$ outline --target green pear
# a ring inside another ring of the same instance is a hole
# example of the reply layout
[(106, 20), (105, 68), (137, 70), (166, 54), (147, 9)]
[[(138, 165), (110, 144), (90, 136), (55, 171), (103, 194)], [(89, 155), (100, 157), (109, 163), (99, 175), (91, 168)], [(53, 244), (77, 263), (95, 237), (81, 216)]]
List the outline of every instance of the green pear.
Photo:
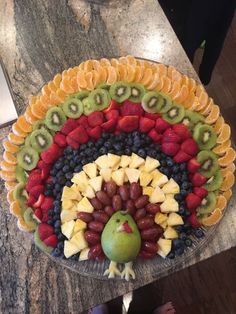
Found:
[(141, 237), (137, 226), (134, 220), (130, 215), (120, 211), (118, 211), (110, 218), (105, 227), (102, 234), (101, 238), (101, 242), (103, 250), (106, 256), (112, 261), (120, 263), (126, 263), (134, 260), (137, 256), (140, 250), (141, 244)]

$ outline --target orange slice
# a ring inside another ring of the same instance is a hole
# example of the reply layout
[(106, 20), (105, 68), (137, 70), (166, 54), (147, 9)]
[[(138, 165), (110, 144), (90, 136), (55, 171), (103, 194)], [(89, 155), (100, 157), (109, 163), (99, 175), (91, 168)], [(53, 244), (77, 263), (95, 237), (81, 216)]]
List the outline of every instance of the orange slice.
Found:
[(111, 61), (110, 61), (112, 66), (116, 68), (117, 66), (118, 68), (119, 62), (117, 59), (113, 58), (112, 57)]
[(164, 93), (169, 93), (171, 89), (171, 79), (169, 77), (165, 76), (163, 78), (163, 86), (161, 91)]
[(127, 75), (126, 80), (129, 82), (133, 82), (135, 77), (135, 67), (128, 64), (127, 65)]
[(26, 118), (23, 115), (18, 118), (16, 123), (19, 128), (24, 132), (28, 133), (32, 132), (32, 126), (31, 124), (27, 122)]
[(162, 89), (163, 85), (163, 78), (165, 77), (159, 77), (159, 81), (155, 89), (155, 90), (160, 91)]
[(63, 101), (64, 103), (64, 101), (67, 96), (67, 95), (64, 91), (59, 88), (58, 88), (56, 93), (62, 104)]
[(108, 68), (107, 66), (107, 74), (108, 72), (107, 80), (107, 84), (111, 85), (112, 84), (116, 82), (117, 80), (117, 74), (116, 70), (113, 66), (109, 66)]
[(189, 79), (188, 76), (184, 75), (182, 75), (182, 83), (181, 81), (182, 85), (186, 85), (188, 88), (189, 83)]
[(31, 110), (34, 116), (35, 116), (39, 119), (42, 119), (45, 115), (46, 111), (45, 110), (41, 105), (41, 103), (37, 102), (31, 105)]
[(143, 76), (140, 82), (142, 84), (146, 87), (148, 85), (149, 85), (152, 79), (152, 69), (150, 68), (146, 68), (144, 72)]
[(194, 110), (199, 106), (199, 102), (198, 97), (195, 96), (193, 101), (192, 104), (188, 109), (192, 111), (196, 111)]
[(177, 81), (181, 82), (182, 80), (182, 76), (174, 67), (171, 72), (171, 76), (167, 75), (171, 78), (172, 81)]
[(9, 182), (5, 182), (5, 187), (8, 191), (14, 189), (17, 184), (17, 182), (13, 181), (7, 181)]
[(212, 98), (210, 98), (209, 97), (208, 102), (205, 108), (201, 110), (200, 109), (200, 113), (204, 116), (208, 115), (211, 110), (211, 109), (214, 104), (214, 102)]
[(48, 83), (48, 87), (50, 91), (55, 93), (57, 89), (57, 88), (53, 81), (49, 81)]
[(8, 191), (7, 196), (7, 200), (9, 204), (13, 203), (15, 201), (14, 194), (14, 189), (10, 189), (12, 190)]
[(199, 84), (200, 85), (197, 85), (195, 92), (195, 94), (198, 98), (200, 96), (202, 92), (205, 92), (205, 87), (204, 89), (203, 85)]
[(179, 81), (174, 81), (172, 87), (171, 92), (170, 90), (169, 94), (172, 99), (176, 99), (179, 95), (180, 94), (180, 90), (181, 86)]
[(94, 88), (93, 81), (93, 77), (91, 72), (87, 72), (86, 74), (85, 72), (85, 79), (87, 83), (87, 90), (93, 90)]
[(167, 67), (163, 64), (162, 64), (158, 63), (160, 64), (155, 64), (153, 65), (158, 73), (159, 73), (160, 76), (167, 76)]
[(133, 56), (129, 55), (126, 56), (126, 57), (128, 64), (132, 66), (136, 66), (137, 65), (137, 61)]
[(205, 226), (210, 226), (214, 225), (219, 222), (222, 217), (222, 211), (218, 208), (216, 208), (211, 214), (211, 215), (205, 218), (201, 219), (201, 223)]
[(119, 60), (120, 63), (126, 65), (127, 65), (127, 58), (125, 57), (120, 57)]
[(217, 133), (215, 134), (219, 134), (224, 124), (224, 118), (221, 116), (219, 116), (215, 123), (213, 127), (215, 132)]
[(103, 67), (99, 65), (99, 67), (95, 70), (98, 72), (99, 76), (99, 81), (101, 82), (105, 82), (107, 78), (107, 72), (106, 68)]
[(10, 213), (17, 217), (20, 217), (22, 213), (22, 211), (20, 205), (18, 201), (13, 201), (10, 206)]
[(146, 60), (140, 60), (142, 59), (138, 60), (138, 64), (142, 67), (146, 68), (144, 69), (151, 68), (152, 67), (152, 63), (150, 63), (150, 62)]
[[(90, 70), (91, 72), (93, 68), (93, 64), (92, 60), (87, 60), (86, 62), (85, 60), (84, 67), (84, 71), (90, 72)], [(75, 68), (71, 69), (74, 70), (74, 69)], [(76, 75), (76, 73), (73, 74)]]
[(17, 160), (15, 156), (11, 153), (6, 151), (4, 151), (3, 155), (3, 159), (7, 162), (11, 164), (15, 165), (17, 164)]
[[(74, 91), (78, 91), (79, 89), (77, 81), (77, 76), (73, 76), (70, 81), (70, 84), (72, 88)], [(56, 94), (59, 94), (57, 93), (58, 91), (58, 89), (57, 88)], [(60, 87), (59, 89), (61, 90)], [(65, 92), (64, 93), (65, 95)]]
[(223, 143), (229, 139), (231, 135), (231, 130), (229, 125), (225, 123), (222, 127), (222, 128), (217, 138), (217, 143), (219, 144)]
[(92, 75), (92, 79), (94, 88), (101, 82), (100, 80), (100, 76), (98, 72), (95, 70), (93, 70), (91, 71)]
[(26, 232), (30, 232), (34, 231), (34, 228), (33, 228), (28, 225), (27, 224), (22, 217), (18, 217), (17, 224), (18, 228), (22, 231)]
[[(67, 75), (71, 78), (75, 76), (77, 76), (78, 68), (76, 67), (72, 67), (74, 68), (70, 68), (67, 73)], [(85, 71), (89, 71), (92, 70), (93, 66), (92, 68), (92, 60), (87, 60), (85, 63), (84, 68), (85, 66), (85, 70)], [(88, 62), (91, 65), (89, 66), (88, 67)], [(86, 70), (87, 69), (89, 68), (91, 70)]]
[(235, 177), (233, 173), (229, 171), (228, 171), (225, 176), (222, 184), (220, 188), (221, 191), (226, 191), (230, 189), (232, 189), (230, 188), (234, 185), (235, 179)]
[(135, 74), (134, 81), (139, 82), (140, 82), (141, 78), (142, 80), (143, 73), (142, 68), (140, 66), (136, 66), (135, 69)]
[[(75, 91), (71, 85), (70, 78), (69, 76), (65, 76), (62, 80), (61, 85), (60, 83), (60, 87), (65, 93), (70, 94), (74, 93)], [(79, 72), (78, 72), (77, 75), (77, 82), (79, 86), (78, 73), (81, 73)], [(85, 73), (84, 71), (83, 73)]]
[(236, 153), (233, 148), (231, 148), (231, 147), (227, 149), (224, 156), (218, 159), (218, 163), (220, 166), (225, 167), (232, 163), (235, 159), (236, 157)]
[(55, 85), (58, 89), (60, 86), (60, 84), (62, 79), (62, 75), (58, 73), (58, 74), (55, 75), (53, 79), (54, 86)]
[(123, 64), (119, 64), (117, 68), (118, 69), (119, 77), (120, 80), (125, 80), (127, 76), (127, 69), (125, 65)]
[(53, 92), (50, 94), (50, 101), (52, 105), (53, 103), (53, 106), (56, 106), (60, 104), (61, 103), (61, 99), (58, 97), (57, 93)]
[(146, 87), (148, 90), (152, 90), (156, 89), (157, 86), (159, 81), (159, 74), (160, 73), (157, 72), (153, 73), (153, 77), (151, 83)]
[(224, 191), (222, 195), (226, 198), (227, 201), (229, 201), (232, 195), (232, 190), (230, 189), (226, 191)]
[(4, 141), (3, 144), (4, 149), (9, 152), (13, 153), (13, 154), (19, 151), (20, 147), (16, 145), (15, 145), (8, 141)]
[[(85, 78), (85, 71), (79, 71), (77, 74), (77, 83), (80, 89), (86, 89), (87, 87), (87, 82)], [(62, 87), (61, 85), (62, 90), (65, 90), (63, 91), (68, 92), (63, 88)]]
[(26, 111), (24, 114), (25, 117), (27, 122), (31, 124), (34, 124), (37, 120), (38, 122), (38, 118), (34, 116), (31, 110), (31, 107), (29, 106), (27, 106)]
[(190, 77), (189, 82), (188, 88), (190, 93), (193, 92), (195, 92), (196, 88), (196, 84), (197, 85), (195, 80), (191, 78)]
[(188, 96), (183, 103), (183, 106), (187, 109), (191, 107), (195, 99), (195, 95), (192, 91)]
[(214, 124), (212, 123), (216, 122), (219, 117), (220, 113), (220, 109), (219, 106), (215, 105), (213, 105), (210, 112), (208, 116), (206, 117), (205, 122), (209, 124)]
[(16, 166), (13, 164), (9, 163), (4, 160), (3, 159), (0, 163), (0, 165), (1, 169), (5, 171), (11, 171), (9, 172), (14, 171), (15, 171)]
[(14, 144), (16, 145), (20, 145), (24, 143), (24, 138), (16, 135), (13, 133), (9, 133), (8, 136), (9, 141)]
[(226, 150), (230, 147), (231, 147), (231, 141), (229, 138), (228, 140), (221, 144), (216, 146), (213, 150), (214, 154), (215, 152), (216, 154), (221, 156), (225, 154)]
[(42, 90), (42, 95), (48, 96), (49, 99), (51, 92), (51, 90), (47, 84), (43, 86), (41, 92)]
[(218, 208), (222, 211), (227, 205), (227, 200), (223, 195), (219, 195), (216, 200), (216, 208)]
[(100, 61), (101, 66), (110, 66), (111, 65), (109, 60), (105, 58), (102, 58)]
[(29, 105), (31, 105), (35, 103), (36, 103), (37, 99), (38, 101), (38, 96), (30, 95), (29, 98)]
[(200, 104), (198, 108), (197, 107), (197, 111), (203, 110), (207, 105), (208, 101), (208, 96), (206, 92), (204, 91), (202, 91), (199, 96), (198, 99), (199, 97), (199, 102)]
[(15, 181), (16, 177), (16, 175), (14, 171), (0, 171), (0, 176), (3, 180), (8, 181)]
[(186, 85), (182, 85), (181, 88), (179, 95), (176, 99), (176, 103), (177, 102), (182, 104), (187, 98), (189, 94), (189, 91)]
[(231, 172), (234, 173), (235, 169), (236, 168), (234, 163), (233, 162), (230, 164), (225, 168), (221, 168), (221, 173), (224, 178), (229, 170)]
[(27, 133), (23, 132), (19, 127), (16, 122), (12, 125), (12, 127), (13, 133), (18, 136), (25, 138), (27, 135)]

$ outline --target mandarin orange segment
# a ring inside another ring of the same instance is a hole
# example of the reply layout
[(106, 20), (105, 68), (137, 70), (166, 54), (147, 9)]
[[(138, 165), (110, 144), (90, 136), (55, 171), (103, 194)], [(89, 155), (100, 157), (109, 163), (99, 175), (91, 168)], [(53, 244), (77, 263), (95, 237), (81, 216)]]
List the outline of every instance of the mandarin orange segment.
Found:
[(184, 75), (182, 75), (182, 83), (181, 81), (182, 85), (186, 85), (188, 89), (189, 81), (189, 80), (188, 76)]
[(215, 105), (213, 105), (210, 112), (208, 116), (206, 117), (205, 122), (209, 124), (214, 124), (212, 123), (216, 122), (219, 117), (220, 113), (220, 109), (219, 106)]
[(216, 200), (216, 208), (219, 208), (221, 211), (224, 210), (227, 205), (227, 200), (223, 195), (219, 195)]
[(26, 223), (22, 217), (18, 217), (17, 224), (18, 228), (22, 231), (26, 232), (30, 232), (34, 231), (34, 228), (30, 226)]
[(189, 94), (189, 91), (186, 85), (182, 85), (181, 88), (179, 95), (178, 97), (177, 95), (176, 102), (181, 103), (183, 103), (187, 98)]
[(135, 74), (134, 81), (139, 82), (140, 82), (141, 78), (142, 80), (143, 72), (140, 66), (136, 66), (135, 69)]
[(174, 68), (174, 69), (171, 74), (171, 77), (169, 77), (173, 80), (171, 81), (180, 81), (181, 83), (182, 79), (182, 75)]
[(199, 84), (200, 85), (197, 85), (195, 92), (195, 94), (198, 98), (202, 92), (205, 92), (205, 87), (204, 89), (203, 85)]
[(235, 169), (236, 168), (234, 163), (232, 161), (232, 163), (227, 166), (228, 167), (222, 168), (221, 169), (221, 173), (224, 178), (229, 170), (231, 172), (234, 173)]
[(203, 116), (207, 116), (211, 110), (211, 109), (214, 104), (214, 102), (212, 98), (209, 98), (208, 101), (208, 103), (204, 109), (200, 110), (200, 112)]
[(227, 202), (229, 201), (232, 195), (232, 190), (230, 189), (226, 191), (224, 191), (222, 195), (226, 198)]
[(117, 80), (117, 74), (116, 70), (113, 66), (109, 66), (108, 68), (107, 66), (107, 74), (108, 72), (107, 80), (107, 84), (111, 85), (112, 84), (116, 82)]
[(119, 73), (119, 79), (121, 80), (125, 80), (127, 76), (127, 69), (125, 65), (123, 64), (119, 64), (117, 68), (117, 69)]
[(8, 140), (12, 143), (16, 145), (20, 145), (24, 143), (24, 138), (16, 135), (13, 133), (9, 133), (8, 136)]
[(171, 89), (171, 80), (168, 76), (164, 76), (166, 77), (163, 77), (163, 86), (161, 91), (164, 93), (169, 93)]
[[(70, 81), (71, 86), (74, 91), (78, 91), (79, 89), (77, 81), (77, 76), (73, 76)], [(59, 94), (57, 92), (59, 91), (57, 90), (56, 94)]]
[(159, 76), (167, 76), (167, 68), (164, 64), (160, 64), (161, 63), (157, 64), (154, 64), (154, 66), (156, 70), (159, 74)]
[[(77, 74), (77, 83), (80, 89), (86, 89), (87, 87), (87, 82), (85, 78), (85, 72), (83, 71), (79, 71)], [(67, 92), (63, 87), (62, 89), (66, 92)]]
[(9, 182), (5, 182), (5, 187), (8, 191), (14, 189), (17, 184), (17, 182), (15, 181), (7, 181)]
[(185, 100), (182, 105), (187, 109), (190, 108), (195, 100), (195, 95), (192, 91)]
[(117, 59), (113, 58), (112, 57), (111, 61), (110, 61), (112, 66), (116, 68), (119, 64), (119, 61)]
[(39, 119), (40, 119), (44, 118), (45, 114), (45, 109), (44, 109), (41, 107), (39, 102), (36, 103), (31, 105), (31, 110), (34, 116), (35, 116)]
[(108, 76), (106, 68), (99, 65), (99, 67), (95, 70), (98, 72), (99, 76), (99, 81), (101, 82), (105, 82), (107, 79), (107, 74)]
[(231, 130), (229, 125), (225, 123), (223, 124), (225, 125), (223, 125), (219, 134), (217, 138), (217, 143), (220, 144), (225, 142), (229, 139), (230, 139), (231, 134)]
[(93, 77), (91, 72), (87, 72), (86, 74), (85, 72), (85, 79), (87, 83), (87, 85), (86, 89), (91, 91), (92, 90), (94, 89), (93, 81)]
[(188, 109), (192, 111), (196, 111), (194, 110), (199, 106), (199, 102), (198, 97), (195, 96), (193, 100), (192, 104)]
[(14, 189), (10, 189), (12, 190), (8, 191), (7, 196), (7, 200), (9, 204), (13, 203), (15, 201), (14, 194)]
[(201, 223), (205, 226), (209, 227), (213, 225), (214, 225), (219, 222), (222, 217), (222, 211), (218, 208), (216, 208), (208, 217), (201, 219)]
[(49, 84), (47, 84), (43, 86), (41, 92), (42, 90), (42, 95), (44, 95), (50, 97), (51, 91), (48, 85)]
[(2, 171), (4, 170), (0, 171), (0, 176), (3, 180), (8, 181), (15, 181), (16, 177), (16, 175), (14, 171)]
[(97, 86), (101, 81), (100, 82), (100, 77), (99, 73), (95, 70), (93, 70), (91, 71), (92, 75), (92, 79), (94, 87), (98, 87)]
[(14, 154), (15, 153), (19, 151), (20, 147), (16, 145), (11, 143), (11, 142), (6, 140), (6, 141), (3, 142), (3, 146), (5, 150)]
[(38, 101), (38, 96), (30, 95), (29, 100), (29, 105), (36, 103), (37, 99)]
[(22, 214), (22, 210), (18, 201), (13, 201), (10, 205), (10, 213), (17, 217), (20, 217)]
[(232, 163), (235, 159), (236, 158), (236, 154), (235, 150), (231, 147), (227, 149), (224, 156), (218, 159), (218, 164), (223, 167), (225, 167)]
[(140, 60), (142, 59), (138, 60), (138, 64), (142, 67), (146, 68), (145, 69), (153, 67), (152, 66), (152, 65), (149, 61), (145, 60)]
[(193, 92), (195, 92), (196, 88), (196, 81), (194, 79), (190, 78), (189, 79), (189, 83), (188, 88), (190, 93)]
[(202, 91), (198, 98), (199, 98), (199, 105), (196, 109), (196, 111), (200, 111), (204, 109), (207, 105), (208, 101), (208, 96), (206, 92)]
[(214, 154), (215, 152), (216, 154), (221, 156), (225, 154), (226, 150), (231, 146), (231, 141), (229, 138), (227, 141), (223, 143), (216, 146), (213, 150)]
[(12, 127), (13, 133), (18, 136), (25, 138), (27, 135), (27, 133), (23, 132), (19, 127), (16, 122), (12, 125)]
[(111, 65), (109, 60), (107, 58), (104, 58), (100, 59), (100, 64), (103, 66), (110, 66)]
[(129, 65), (136, 66), (137, 62), (137, 60), (131, 55), (127, 55), (126, 58)]
[(54, 86), (55, 85), (58, 89), (60, 86), (60, 84), (62, 79), (62, 75), (59, 73), (55, 75), (53, 79)]
[(16, 166), (14, 164), (10, 163), (6, 162), (8, 161), (3, 160), (0, 162), (0, 166), (2, 170), (7, 171), (15, 171)]
[(24, 132), (24, 130), (27, 134), (28, 133), (32, 132), (32, 126), (31, 124), (27, 122), (26, 118), (23, 115), (18, 118), (16, 123), (19, 128)]
[(222, 184), (220, 188), (221, 191), (226, 191), (230, 189), (231, 189), (234, 184), (235, 180), (235, 177), (233, 173), (229, 171), (228, 171), (225, 176)]
[(170, 90), (169, 95), (174, 99), (175, 99), (179, 96), (180, 92), (180, 90), (181, 86), (179, 81), (174, 81), (172, 87), (171, 92)]
[(157, 72), (153, 74), (153, 77), (151, 83), (146, 87), (148, 90), (152, 90), (156, 89), (157, 86), (159, 81), (159, 75)]
[(53, 81), (49, 81), (48, 83), (48, 87), (50, 91), (55, 93), (57, 89), (57, 88)]
[[(67, 75), (71, 78), (75, 76), (77, 76), (78, 68), (76, 67), (72, 67), (74, 68), (71, 68), (68, 70)], [(90, 62), (91, 64), (92, 60), (89, 60), (85, 62), (85, 68), (86, 66), (86, 62)], [(92, 70), (92, 63), (90, 67)], [(91, 71), (87, 69), (87, 70), (85, 69), (85, 71)]]
[(155, 90), (160, 91), (161, 91), (161, 90), (163, 86), (163, 77), (159, 77), (159, 81), (156, 87), (155, 86)]
[[(71, 94), (75, 92), (75, 91), (72, 87), (70, 81), (70, 77), (66, 76), (62, 79), (60, 86), (61, 89), (68, 94)], [(79, 86), (78, 74), (77, 75), (77, 82)], [(79, 71), (78, 73), (80, 73)]]
[(127, 65), (127, 75), (126, 79), (128, 83), (129, 81), (129, 83), (134, 81), (135, 75), (135, 67), (128, 64)]
[(214, 131), (217, 133), (215, 134), (219, 134), (224, 124), (224, 120), (223, 116), (219, 116), (214, 125), (213, 124)]
[(31, 110), (31, 107), (29, 106), (27, 106), (26, 111), (24, 114), (25, 117), (28, 123), (29, 122), (30, 124), (34, 124), (37, 120), (38, 122), (38, 118), (34, 116)]
[(3, 155), (3, 159), (8, 163), (15, 165), (17, 164), (17, 160), (15, 156), (11, 153), (6, 151), (4, 151)]
[(58, 97), (57, 93), (53, 92), (50, 94), (50, 102), (54, 105), (52, 106), (56, 106), (60, 104), (61, 103), (61, 99)]
[(64, 101), (67, 96), (67, 95), (64, 91), (59, 88), (58, 88), (56, 93), (61, 102), (65, 102)]

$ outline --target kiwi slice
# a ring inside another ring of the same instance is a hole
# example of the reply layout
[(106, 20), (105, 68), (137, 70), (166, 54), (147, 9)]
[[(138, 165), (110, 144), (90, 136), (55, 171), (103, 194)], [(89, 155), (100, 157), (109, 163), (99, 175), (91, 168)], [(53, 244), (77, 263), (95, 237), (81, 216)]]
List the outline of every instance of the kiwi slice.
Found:
[(209, 192), (207, 196), (203, 199), (201, 205), (197, 208), (197, 212), (200, 214), (206, 214), (210, 213), (215, 209), (216, 203), (216, 197), (215, 193), (211, 192)]
[(161, 106), (164, 102), (164, 100), (160, 95), (159, 93), (154, 91), (150, 91), (150, 92), (145, 93), (142, 99), (142, 105), (143, 109), (147, 112), (154, 113), (159, 112), (159, 110)]
[(44, 244), (43, 240), (42, 242), (39, 236), (38, 229), (38, 227), (36, 227), (36, 229), (34, 233), (34, 241), (37, 247), (41, 250), (46, 253), (50, 253), (49, 254), (53, 251), (53, 248)]
[(44, 129), (39, 129), (41, 130), (36, 130), (31, 133), (30, 138), (30, 143), (31, 145), (36, 151), (41, 152), (48, 148), (53, 142), (53, 139), (50, 133)]
[(20, 167), (21, 167), (26, 170), (31, 170), (35, 168), (39, 159), (39, 155), (37, 151), (34, 149), (30, 147), (25, 146), (18, 152), (17, 157), (17, 161)]
[(93, 106), (90, 102), (88, 98), (89, 97), (85, 98), (82, 100), (84, 114), (87, 116), (94, 111), (94, 107)]
[(14, 198), (18, 200), (21, 204), (25, 204), (27, 199), (26, 198), (24, 194), (25, 192), (26, 194), (25, 188), (25, 184), (23, 183), (18, 183), (15, 187), (13, 191), (13, 194)]
[(214, 191), (214, 192), (219, 189), (223, 181), (223, 177), (220, 171), (221, 170), (219, 170), (215, 172), (213, 176), (209, 178), (207, 182), (205, 183), (203, 187), (209, 191)]
[(162, 94), (164, 93), (159, 92), (159, 97), (162, 97), (163, 100), (161, 102), (159, 106), (159, 112), (161, 113), (165, 113), (170, 110), (172, 106), (172, 102), (171, 98), (166, 95)]
[(130, 95), (129, 100), (135, 103), (139, 103), (141, 102), (144, 95), (146, 91), (143, 85), (136, 83), (132, 83), (130, 84), (131, 90), (131, 97)]
[(216, 144), (217, 137), (215, 132), (213, 128), (209, 125), (203, 124), (197, 124), (194, 128), (193, 134), (193, 138), (195, 139), (198, 144), (199, 148), (202, 150), (208, 150), (215, 146)]
[(93, 108), (94, 112), (96, 110), (100, 111), (108, 107), (108, 106), (110, 102), (110, 96), (108, 92), (104, 89), (96, 89), (92, 91), (88, 97), (88, 101)]
[(31, 231), (35, 230), (37, 227), (37, 223), (35, 219), (34, 221), (33, 214), (34, 212), (33, 211), (29, 206), (24, 212), (23, 217), (27, 225), (30, 227)]
[(197, 160), (201, 165), (201, 167), (199, 171), (202, 175), (208, 178), (212, 177), (217, 170), (218, 169), (217, 156), (211, 151), (203, 150), (199, 152), (197, 156)]
[(121, 103), (127, 99), (131, 96), (131, 88), (129, 84), (125, 82), (121, 81), (115, 82), (117, 83), (112, 84), (109, 90), (109, 92), (111, 96), (111, 98), (116, 100), (117, 102)]
[(46, 116), (45, 122), (48, 128), (55, 131), (59, 131), (63, 125), (66, 121), (66, 117), (64, 113), (60, 107), (52, 107), (47, 111)]
[(100, 89), (104, 89), (108, 91), (109, 93), (109, 90), (111, 86), (112, 85), (109, 85), (105, 83), (102, 83), (98, 85), (97, 88)]
[(185, 110), (182, 106), (175, 104), (173, 104), (171, 108), (165, 113), (163, 114), (163, 118), (168, 122), (172, 124), (174, 124), (178, 123), (182, 121), (185, 114)]
[(62, 108), (66, 116), (70, 118), (78, 118), (82, 115), (83, 111), (83, 106), (82, 101), (76, 98), (70, 98), (66, 100), (62, 106)]
[(185, 115), (182, 121), (182, 123), (189, 127), (190, 129), (194, 129), (192, 128), (197, 124), (201, 122), (204, 122), (204, 117), (198, 113), (190, 111), (191, 110), (185, 110)]
[(24, 183), (25, 185), (27, 181), (27, 177), (28, 177), (25, 171), (21, 166), (17, 165), (16, 168), (16, 178), (19, 183)]
[(67, 99), (72, 98), (76, 98), (82, 101), (83, 99), (89, 96), (89, 92), (84, 90), (85, 91), (81, 91), (75, 94), (74, 94), (70, 97)]

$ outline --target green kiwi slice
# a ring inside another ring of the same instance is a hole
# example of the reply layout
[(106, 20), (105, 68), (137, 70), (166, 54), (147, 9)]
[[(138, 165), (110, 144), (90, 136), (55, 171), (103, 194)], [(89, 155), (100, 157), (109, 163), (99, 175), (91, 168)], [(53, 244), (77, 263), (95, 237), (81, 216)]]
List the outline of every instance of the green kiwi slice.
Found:
[(129, 84), (125, 82), (121, 81), (119, 81), (111, 85), (110, 90), (109, 88), (109, 92), (110, 94), (112, 99), (116, 100), (117, 102), (121, 103), (127, 99), (131, 96), (131, 88)]
[(59, 131), (63, 125), (66, 121), (66, 117), (64, 113), (60, 107), (52, 107), (47, 111), (46, 116), (45, 122), (48, 128), (55, 131)]
[(203, 124), (197, 124), (194, 128), (193, 134), (193, 138), (197, 141), (198, 145), (201, 150), (208, 150), (215, 146), (216, 144), (217, 137), (215, 132), (213, 128), (209, 125)]
[(216, 197), (215, 193), (211, 192), (209, 192), (207, 196), (203, 199), (201, 205), (197, 208), (197, 212), (200, 214), (208, 214), (212, 212), (215, 208), (216, 204)]
[(36, 229), (34, 233), (34, 241), (37, 247), (41, 250), (46, 253), (50, 253), (49, 254), (53, 251), (53, 248), (44, 244), (43, 240), (42, 242), (39, 236), (38, 229), (38, 227), (36, 227)]
[(130, 95), (129, 100), (135, 103), (139, 103), (141, 102), (144, 95), (146, 91), (143, 85), (136, 83), (132, 83), (130, 84), (131, 90), (131, 97)]
[(85, 91), (81, 91), (77, 93), (72, 95), (71, 98), (76, 98), (82, 101), (83, 99), (89, 96), (89, 92), (84, 90)]
[(110, 87), (112, 86), (105, 83), (102, 83), (98, 85), (97, 88), (98, 89), (104, 89), (108, 91), (109, 92)]
[(17, 165), (16, 168), (16, 178), (19, 183), (24, 183), (25, 185), (27, 181), (27, 177), (28, 177), (26, 172), (25, 171), (21, 166)]
[(203, 150), (199, 152), (197, 156), (197, 160), (201, 165), (201, 167), (199, 171), (202, 175), (208, 178), (212, 177), (214, 175), (218, 168), (217, 158), (216, 154), (215, 154), (211, 151), (205, 150)]
[(171, 98), (166, 95), (162, 94), (164, 93), (159, 92), (159, 96), (162, 97), (163, 101), (160, 103), (159, 108), (159, 112), (161, 113), (165, 113), (170, 110), (172, 106), (172, 102)]
[(182, 121), (182, 123), (189, 127), (190, 129), (194, 129), (193, 128), (197, 123), (204, 122), (204, 117), (198, 113), (190, 111), (191, 110), (185, 110), (185, 115)]
[(173, 104), (171, 108), (165, 113), (163, 114), (163, 118), (168, 122), (172, 124), (174, 124), (178, 123), (182, 121), (185, 114), (185, 110), (182, 106), (175, 104)]
[(17, 199), (21, 203), (25, 204), (27, 199), (26, 198), (24, 194), (25, 192), (25, 184), (23, 183), (18, 183), (15, 187), (13, 191), (13, 195), (15, 199)]
[(26, 137), (24, 145), (27, 146), (31, 146), (30, 139), (30, 135)]
[(219, 189), (223, 181), (223, 177), (220, 171), (221, 170), (219, 170), (215, 172), (213, 176), (209, 178), (207, 182), (205, 183), (203, 187), (209, 191), (214, 191), (214, 192)]
[(82, 115), (83, 111), (83, 106), (82, 101), (76, 98), (70, 98), (66, 100), (62, 106), (62, 109), (67, 117), (72, 118), (78, 118)]
[(31, 230), (35, 230), (37, 228), (37, 224), (34, 218), (33, 217), (33, 213), (34, 213), (32, 209), (29, 206), (24, 212), (23, 217), (26, 223), (31, 229)]
[(31, 170), (35, 168), (39, 159), (39, 155), (37, 151), (30, 147), (25, 146), (18, 152), (17, 157), (17, 161), (20, 167), (21, 167), (26, 170)]
[(88, 98), (89, 97), (85, 98), (82, 100), (84, 114), (87, 116), (95, 110), (94, 107), (90, 102)]
[(108, 106), (110, 102), (110, 96), (108, 92), (104, 89), (96, 89), (92, 91), (88, 97), (88, 100), (90, 104), (94, 109), (100, 111), (108, 107)]
[(142, 99), (142, 106), (145, 111), (151, 113), (155, 113), (159, 112), (159, 110), (161, 106), (164, 102), (164, 100), (160, 95), (158, 92), (152, 91), (148, 91), (150, 92), (145, 93)]
[(53, 142), (53, 139), (50, 133), (44, 129), (40, 129), (32, 132), (30, 136), (30, 143), (31, 145), (36, 151), (41, 152), (48, 148)]

